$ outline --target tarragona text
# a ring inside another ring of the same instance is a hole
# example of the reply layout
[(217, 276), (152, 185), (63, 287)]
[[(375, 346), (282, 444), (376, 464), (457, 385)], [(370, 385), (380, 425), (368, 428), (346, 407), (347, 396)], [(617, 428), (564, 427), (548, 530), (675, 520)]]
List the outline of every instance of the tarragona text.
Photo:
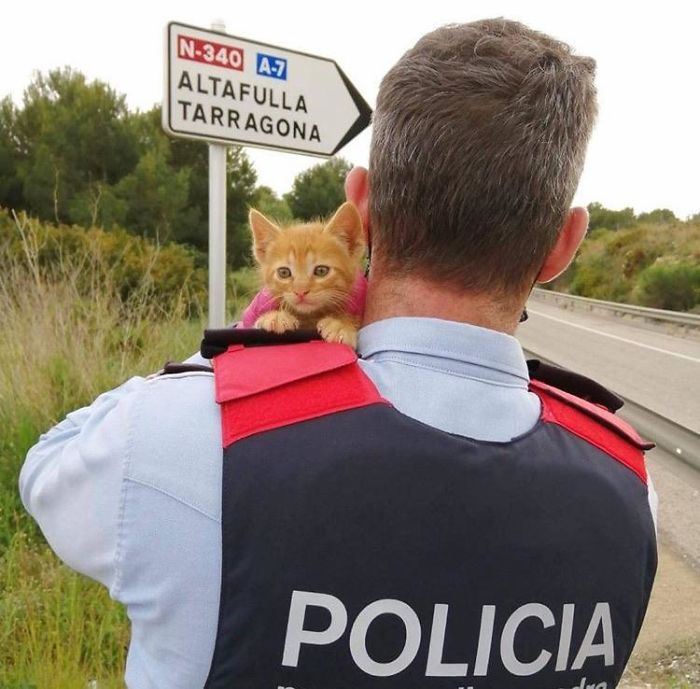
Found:
[[(276, 135), (296, 140), (321, 142), (321, 134), (318, 125), (299, 118), (299, 114), (308, 115), (307, 103), (304, 95), (291, 96), (283, 89), (235, 81), (220, 77), (198, 74), (192, 75), (184, 69), (179, 79), (177, 87), (178, 93), (184, 92), (177, 100), (182, 120), (189, 122), (222, 126), (242, 131)], [(197, 103), (197, 94), (216, 97), (233, 101), (230, 106)], [(259, 114), (250, 111), (246, 113), (241, 111), (241, 106), (259, 106), (278, 111), (279, 115)]]

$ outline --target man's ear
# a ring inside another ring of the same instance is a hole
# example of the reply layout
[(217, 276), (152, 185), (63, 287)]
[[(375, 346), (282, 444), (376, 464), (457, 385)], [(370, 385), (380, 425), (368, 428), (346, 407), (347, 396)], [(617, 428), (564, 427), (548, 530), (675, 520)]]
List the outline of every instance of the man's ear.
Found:
[(582, 207), (574, 207), (569, 210), (564, 224), (561, 229), (556, 243), (545, 259), (536, 281), (540, 283), (546, 283), (558, 277), (569, 265), (573, 259), (577, 250), (584, 238), (588, 227), (589, 217), (587, 209)]
[(345, 202), (340, 206), (326, 226), (324, 227), (324, 231), (335, 236), (347, 246), (349, 253), (359, 259), (364, 251), (365, 244), (361, 217), (357, 209), (353, 203), (349, 202)]
[(368, 206), (368, 198), (369, 190), (367, 169), (363, 167), (353, 167), (347, 175), (345, 181), (345, 191), (346, 199), (354, 204), (358, 211), (360, 216), (365, 237), (365, 242), (369, 244), (370, 234), (370, 226)]
[(279, 227), (266, 218), (263, 214), (252, 208), (249, 213), (249, 221), (253, 235), (253, 252), (256, 259), (261, 264), (265, 257), (267, 249), (270, 243), (279, 233)]

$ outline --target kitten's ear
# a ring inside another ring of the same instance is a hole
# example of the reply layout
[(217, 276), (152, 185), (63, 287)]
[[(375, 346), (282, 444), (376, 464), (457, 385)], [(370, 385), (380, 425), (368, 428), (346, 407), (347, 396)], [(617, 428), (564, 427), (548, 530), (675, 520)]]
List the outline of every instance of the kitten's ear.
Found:
[(249, 213), (249, 221), (253, 235), (253, 252), (257, 261), (261, 264), (265, 257), (267, 248), (270, 242), (276, 238), (279, 232), (279, 227), (266, 218), (263, 214), (252, 208)]
[(343, 242), (347, 247), (350, 254), (360, 258), (365, 248), (364, 234), (361, 217), (355, 205), (350, 202), (345, 202), (340, 206), (324, 229), (324, 231), (335, 236)]

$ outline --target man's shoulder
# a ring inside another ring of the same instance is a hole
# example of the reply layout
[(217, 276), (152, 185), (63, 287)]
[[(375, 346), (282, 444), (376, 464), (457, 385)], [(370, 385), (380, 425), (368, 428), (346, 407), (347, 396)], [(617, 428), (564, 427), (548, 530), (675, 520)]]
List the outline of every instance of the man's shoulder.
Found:
[(173, 373), (162, 373), (149, 378), (141, 390), (129, 431), (129, 455), (125, 470), (125, 478), (133, 484), (158, 491), (213, 518), (218, 518), (222, 451), (220, 414), (215, 399), (213, 374), (207, 371), (195, 370), (184, 370)]
[(178, 427), (184, 433), (195, 424), (218, 415), (218, 407), (215, 400), (213, 371), (196, 368), (188, 364), (178, 364), (177, 367), (165, 366), (164, 370), (147, 378), (140, 391), (140, 399), (137, 404), (137, 420), (142, 422), (138, 425), (143, 426), (144, 418), (158, 427), (174, 433)]
[(601, 402), (574, 394), (569, 391), (533, 378), (529, 388), (539, 396), (542, 406), (542, 421), (562, 428), (605, 453), (637, 475), (643, 482), (647, 484), (647, 475), (643, 451), (653, 448), (655, 444), (645, 441), (639, 434), (635, 428), (615, 414), (616, 409), (611, 409)]
[(168, 364), (163, 370), (146, 378), (138, 393), (140, 398), (137, 405), (141, 410), (148, 408), (161, 415), (163, 419), (185, 415), (195, 414), (204, 407), (210, 410), (215, 408), (214, 389), (214, 376), (213, 371), (200, 369), (188, 364), (182, 364), (172, 365)]

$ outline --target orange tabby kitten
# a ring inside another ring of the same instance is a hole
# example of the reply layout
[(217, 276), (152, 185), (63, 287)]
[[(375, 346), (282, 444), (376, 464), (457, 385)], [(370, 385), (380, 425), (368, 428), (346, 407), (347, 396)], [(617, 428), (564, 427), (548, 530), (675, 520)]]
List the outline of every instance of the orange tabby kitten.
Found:
[(358, 281), (364, 281), (360, 265), (366, 248), (360, 215), (353, 203), (345, 202), (327, 223), (319, 222), (300, 223), (279, 227), (255, 209), (250, 210), (249, 219), (254, 238), (253, 251), (259, 266), (266, 295), (272, 298), (270, 309), (256, 319), (255, 327), (279, 333), (300, 328), (315, 328), (326, 341), (340, 342), (355, 347), (360, 318), (356, 308), (351, 308), (351, 302), (357, 301)]

